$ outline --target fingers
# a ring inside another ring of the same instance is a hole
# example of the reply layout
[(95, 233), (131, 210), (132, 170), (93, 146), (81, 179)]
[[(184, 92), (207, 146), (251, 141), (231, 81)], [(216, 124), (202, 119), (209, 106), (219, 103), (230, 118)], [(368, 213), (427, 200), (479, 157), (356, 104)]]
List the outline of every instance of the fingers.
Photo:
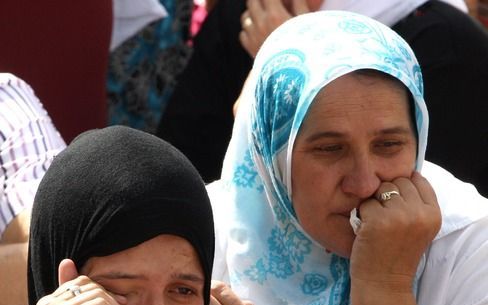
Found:
[(68, 305), (83, 304), (95, 304), (118, 305), (123, 305), (127, 304), (127, 300), (125, 297), (117, 295), (113, 295), (108, 292), (101, 286), (86, 276), (80, 276), (70, 281), (68, 281), (59, 286), (52, 294), (44, 297), (38, 302), (38, 305), (47, 305), (64, 304)]
[(291, 12), (288, 11), (285, 6), (284, 2), (290, 0), (261, 0), (263, 8), (267, 11), (276, 13), (277, 15), (281, 15), (285, 14), (289, 15)]
[(411, 179), (424, 203), (438, 207), (438, 204), (437, 197), (434, 190), (426, 178), (425, 178), (419, 173), (415, 171), (412, 176)]
[(247, 10), (241, 15), (240, 22), (241, 20), (242, 31), (247, 31), (251, 32), (253, 31), (249, 28), (253, 26), (254, 26), (254, 21), (252, 21), (256, 19), (256, 17), (253, 18), (251, 15), (249, 10)]
[[(239, 35), (239, 39), (241, 44), (251, 57), (255, 57), (260, 46), (262, 42), (258, 41), (261, 39), (257, 33), (256, 35), (256, 31), (253, 20), (255, 20), (262, 17), (252, 17), (251, 13), (251, 9), (247, 9), (241, 16), (241, 23), (242, 29)], [(257, 2), (256, 0), (252, 0), (249, 2)], [(260, 13), (256, 13), (253, 15), (257, 15)], [(257, 9), (252, 9), (257, 11)]]
[(60, 285), (64, 284), (65, 282), (70, 281), (74, 279), (79, 276), (75, 263), (70, 259), (63, 259), (60, 263), (58, 269), (58, 281)]
[(375, 198), (385, 206), (395, 206), (391, 203), (403, 203), (407, 202), (411, 204), (416, 203), (425, 203), (421, 193), (425, 191), (428, 192), (423, 195), (431, 200), (436, 198), (434, 192), (431, 188), (430, 194), (426, 194), (429, 192), (430, 184), (422, 176), (416, 176), (416, 179), (419, 186), (423, 186), (420, 190), (411, 178), (401, 177), (397, 178), (390, 182), (382, 182), (375, 194)]
[(247, 9), (241, 16), (241, 25), (242, 23), (242, 17), (249, 17), (253, 20), (260, 20), (264, 19), (263, 15), (265, 11), (265, 10), (260, 0), (248, 0), (247, 3)]
[[(361, 203), (359, 209), (362, 216), (361, 219), (367, 222), (369, 217), (377, 218), (381, 218), (385, 213), (389, 213), (388, 210), (401, 212), (405, 215), (410, 215), (415, 218), (421, 214), (434, 215), (439, 213), (439, 209), (435, 193), (427, 180), (417, 173), (414, 173), (411, 178), (401, 177), (397, 178), (390, 182), (382, 182), (375, 193), (374, 198), (368, 199)], [(425, 209), (426, 204), (434, 207), (434, 210), (429, 208)]]
[[(377, 191), (375, 197), (386, 206), (391, 205), (390, 202), (398, 202), (401, 198), (403, 202), (425, 204), (438, 207), (437, 198), (435, 192), (429, 182), (422, 175), (415, 171), (410, 178), (401, 177), (395, 179), (391, 182), (383, 182)], [(390, 194), (388, 199), (383, 199), (379, 197), (383, 196)], [(393, 198), (398, 197), (400, 198)]]
[(252, 37), (244, 30), (239, 33), (239, 40), (241, 44), (246, 51), (250, 56), (254, 58), (257, 54), (258, 48), (252, 42)]
[(299, 15), (304, 14), (310, 12), (310, 8), (308, 6), (307, 2), (304, 0), (292, 0), (292, 14), (295, 15)]
[(253, 303), (249, 301), (243, 301), (233, 292), (229, 286), (222, 282), (213, 280), (211, 286), (211, 300), (210, 304), (213, 305), (253, 305)]
[(210, 297), (210, 301), (209, 305), (222, 305), (215, 297), (211, 295)]
[(354, 241), (351, 253), (351, 278), (381, 282), (396, 282), (399, 275), (406, 276), (410, 285), (417, 269), (418, 264), (422, 255), (435, 237), (440, 227), (440, 212), (435, 198), (435, 194), (427, 180), (420, 175), (415, 173), (408, 177), (400, 177), (388, 182), (382, 182), (375, 195), (362, 202), (359, 207), (361, 215), (361, 225)]
[[(414, 172), (410, 178), (402, 177), (397, 178), (390, 182), (382, 182), (375, 195), (376, 200), (372, 198), (359, 205), (363, 223), (373, 222), (384, 227), (392, 227), (392, 230), (396, 230), (402, 227), (409, 228), (409, 227), (422, 232), (426, 236), (433, 239), (440, 228), (442, 220), (440, 210), (435, 193), (429, 182), (417, 172)], [(409, 233), (413, 233), (414, 229)]]
[(66, 305), (77, 304), (81, 304), (85, 305), (90, 304), (96, 305), (95, 304), (119, 305), (113, 298), (108, 295), (106, 291), (105, 291), (99, 286), (95, 287), (92, 287), (92, 289), (86, 291), (70, 299)]
[(68, 281), (67, 281), (59, 286), (52, 294), (52, 296), (57, 297), (64, 295), (66, 299), (73, 296), (73, 292), (72, 292), (68, 289), (71, 287), (78, 286), (81, 292), (85, 292), (94, 288), (94, 286), (98, 286), (96, 284), (87, 277), (85, 276), (80, 276), (72, 280)]

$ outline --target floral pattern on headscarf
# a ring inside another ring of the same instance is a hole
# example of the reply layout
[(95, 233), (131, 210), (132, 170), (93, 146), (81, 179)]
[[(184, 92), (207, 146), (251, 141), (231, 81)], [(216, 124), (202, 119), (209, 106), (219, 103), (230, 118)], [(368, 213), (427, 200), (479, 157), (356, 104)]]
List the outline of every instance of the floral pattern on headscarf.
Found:
[(174, 88), (177, 83), (176, 79), (185, 67), (192, 53), (192, 49), (188, 43), (192, 8), (192, 0), (158, 0), (168, 12), (167, 16), (148, 25), (113, 51), (110, 56), (107, 79), (108, 125), (124, 125), (151, 133), (155, 132), (160, 119), (172, 94)]
[(352, 13), (336, 11), (329, 11), (302, 15), (289, 20), (270, 35), (261, 48), (256, 58), (250, 80), (245, 89), (235, 123), (233, 134), (225, 159), (221, 180), (227, 193), (230, 206), (228, 223), (229, 239), (227, 249), (227, 260), (232, 288), (243, 298), (247, 298), (258, 304), (340, 305), (349, 303), (350, 278), (348, 260), (328, 252), (305, 232), (296, 218), (291, 199), (291, 165), (293, 145), (299, 129), (316, 94), (333, 80), (359, 69), (374, 69), (388, 74), (398, 79), (409, 89), (414, 101), (418, 137), (417, 170), (421, 168), (426, 148), (428, 120), (423, 94), (422, 78), (419, 66), (408, 44), (389, 28), (369, 18)]

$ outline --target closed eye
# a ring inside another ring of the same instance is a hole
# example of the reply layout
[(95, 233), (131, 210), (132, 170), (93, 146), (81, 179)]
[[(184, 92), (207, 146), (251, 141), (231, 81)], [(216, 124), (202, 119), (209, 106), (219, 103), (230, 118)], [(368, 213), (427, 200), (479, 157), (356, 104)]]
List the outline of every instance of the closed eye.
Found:
[(377, 147), (388, 147), (399, 146), (403, 144), (403, 142), (399, 141), (386, 141), (382, 142), (378, 144), (377, 143)]
[(336, 144), (332, 145), (319, 145), (314, 147), (314, 150), (318, 152), (336, 152), (341, 150), (342, 149), (342, 145)]
[(393, 155), (401, 151), (404, 146), (405, 146), (405, 142), (404, 141), (396, 140), (385, 140), (383, 141), (379, 141), (374, 143), (374, 149), (377, 153), (385, 155)]

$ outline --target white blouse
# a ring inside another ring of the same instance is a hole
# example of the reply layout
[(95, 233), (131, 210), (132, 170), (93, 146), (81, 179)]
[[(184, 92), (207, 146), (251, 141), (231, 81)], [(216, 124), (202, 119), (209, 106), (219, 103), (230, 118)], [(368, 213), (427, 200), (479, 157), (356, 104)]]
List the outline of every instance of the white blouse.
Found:
[[(321, 8), (323, 10), (344, 10), (358, 13), (375, 19), (389, 26), (393, 25), (406, 16), (419, 6), (428, 1), (429, 0), (325, 0)], [(468, 11), (466, 4), (463, 0), (441, 0), (459, 9), (464, 12)]]

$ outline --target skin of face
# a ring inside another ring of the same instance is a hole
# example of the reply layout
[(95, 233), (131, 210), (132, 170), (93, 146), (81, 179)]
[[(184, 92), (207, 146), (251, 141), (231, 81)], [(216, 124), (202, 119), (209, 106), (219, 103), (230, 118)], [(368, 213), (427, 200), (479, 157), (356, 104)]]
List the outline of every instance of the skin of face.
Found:
[(167, 305), (180, 304), (203, 305), (204, 274), (199, 259), (195, 250), (187, 240), (173, 235), (160, 235), (131, 248), (127, 249), (108, 256), (90, 258), (80, 271), (105, 288), (108, 292), (126, 297), (128, 305), (145, 304), (163, 304)]
[(397, 177), (410, 177), (414, 170), (416, 157), (416, 139), (409, 115), (407, 90), (401, 84), (388, 78), (350, 73), (335, 80), (322, 89), (315, 98), (301, 127), (294, 144), (292, 160), (292, 201), (299, 221), (306, 232), (316, 241), (328, 250), (344, 257), (350, 257), (352, 247), (355, 237), (349, 221), (351, 210), (358, 207), (362, 201), (374, 195), (381, 182), (390, 181)]

